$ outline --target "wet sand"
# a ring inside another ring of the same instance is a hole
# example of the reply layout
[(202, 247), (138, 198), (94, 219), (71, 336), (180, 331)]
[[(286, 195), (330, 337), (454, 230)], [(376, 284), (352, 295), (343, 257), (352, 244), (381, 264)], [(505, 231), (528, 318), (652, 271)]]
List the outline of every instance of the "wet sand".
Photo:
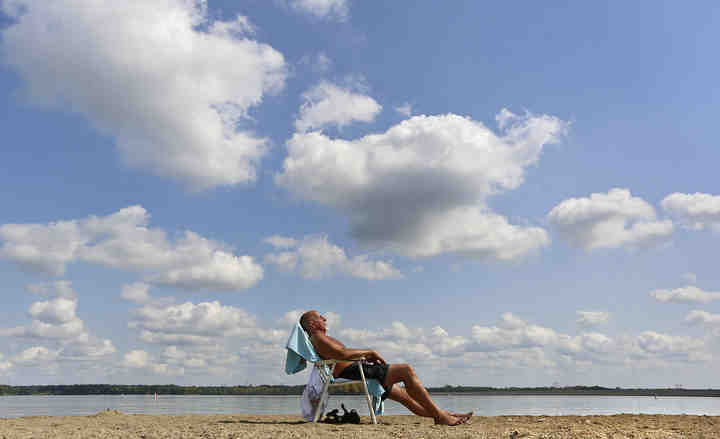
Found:
[(369, 418), (363, 418), (361, 425), (336, 425), (307, 423), (297, 416), (261, 415), (191, 415), (181, 416), (159, 415), (129, 415), (114, 411), (107, 411), (89, 416), (61, 417), (29, 417), (0, 420), (0, 439), (23, 438), (129, 438), (152, 439), (195, 438), (211, 439), (270, 438), (442, 438), (547, 438), (580, 438), (585, 439), (602, 438), (665, 439), (720, 438), (720, 416), (660, 415), (564, 416), (520, 416), (474, 417), (469, 424), (455, 427), (435, 426), (431, 420), (410, 416), (380, 416), (381, 425), (371, 425)]

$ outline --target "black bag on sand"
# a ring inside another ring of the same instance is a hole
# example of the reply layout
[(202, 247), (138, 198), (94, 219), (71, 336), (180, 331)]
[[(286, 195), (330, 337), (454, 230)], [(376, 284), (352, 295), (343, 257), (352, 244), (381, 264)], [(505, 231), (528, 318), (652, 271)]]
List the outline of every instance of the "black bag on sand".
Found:
[(347, 410), (344, 404), (340, 404), (344, 412), (342, 416), (338, 416), (338, 409), (334, 409), (327, 413), (322, 421), (323, 423), (338, 424), (351, 423), (356, 424), (360, 424), (360, 417), (355, 409)]

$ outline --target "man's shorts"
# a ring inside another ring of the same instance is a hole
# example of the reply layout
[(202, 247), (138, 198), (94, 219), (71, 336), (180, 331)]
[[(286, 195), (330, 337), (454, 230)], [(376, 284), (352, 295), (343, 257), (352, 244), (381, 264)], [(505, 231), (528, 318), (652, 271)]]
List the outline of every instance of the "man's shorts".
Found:
[[(363, 371), (366, 379), (376, 379), (386, 390), (381, 397), (384, 401), (389, 395), (392, 385), (385, 387), (385, 381), (387, 376), (389, 365), (387, 364), (372, 364), (362, 363)], [(349, 366), (342, 370), (338, 378), (342, 378), (352, 380), (361, 380), (360, 370), (357, 361)]]

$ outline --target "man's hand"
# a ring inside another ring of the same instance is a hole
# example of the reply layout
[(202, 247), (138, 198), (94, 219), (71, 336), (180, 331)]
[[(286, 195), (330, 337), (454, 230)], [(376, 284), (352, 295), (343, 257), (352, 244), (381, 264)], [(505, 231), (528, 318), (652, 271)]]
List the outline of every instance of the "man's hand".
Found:
[(368, 363), (373, 364), (386, 364), (385, 360), (375, 351), (373, 350), (371, 351), (365, 355), (365, 359)]

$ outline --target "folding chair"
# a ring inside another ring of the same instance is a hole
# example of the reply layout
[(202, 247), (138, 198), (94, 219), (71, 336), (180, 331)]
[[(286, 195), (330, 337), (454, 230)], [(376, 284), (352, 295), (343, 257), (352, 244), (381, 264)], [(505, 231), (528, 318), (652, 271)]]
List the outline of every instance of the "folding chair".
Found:
[[(286, 374), (294, 374), (305, 369), (308, 361), (313, 363), (322, 384), (322, 390), (320, 398), (313, 415), (313, 422), (317, 422), (322, 414), (331, 387), (350, 386), (360, 386), (365, 396), (373, 424), (377, 424), (375, 407), (377, 407), (377, 414), (382, 414), (383, 408), (383, 403), (381, 396), (384, 391), (381, 384), (376, 379), (370, 379), (368, 387), (368, 381), (365, 377), (363, 368), (358, 364), (362, 380), (347, 380), (334, 378), (333, 374), (337, 360), (322, 360), (316, 352), (306, 333), (298, 322), (293, 328), (286, 345), (287, 353), (285, 368)], [(365, 359), (357, 358), (348, 361), (360, 363)]]

